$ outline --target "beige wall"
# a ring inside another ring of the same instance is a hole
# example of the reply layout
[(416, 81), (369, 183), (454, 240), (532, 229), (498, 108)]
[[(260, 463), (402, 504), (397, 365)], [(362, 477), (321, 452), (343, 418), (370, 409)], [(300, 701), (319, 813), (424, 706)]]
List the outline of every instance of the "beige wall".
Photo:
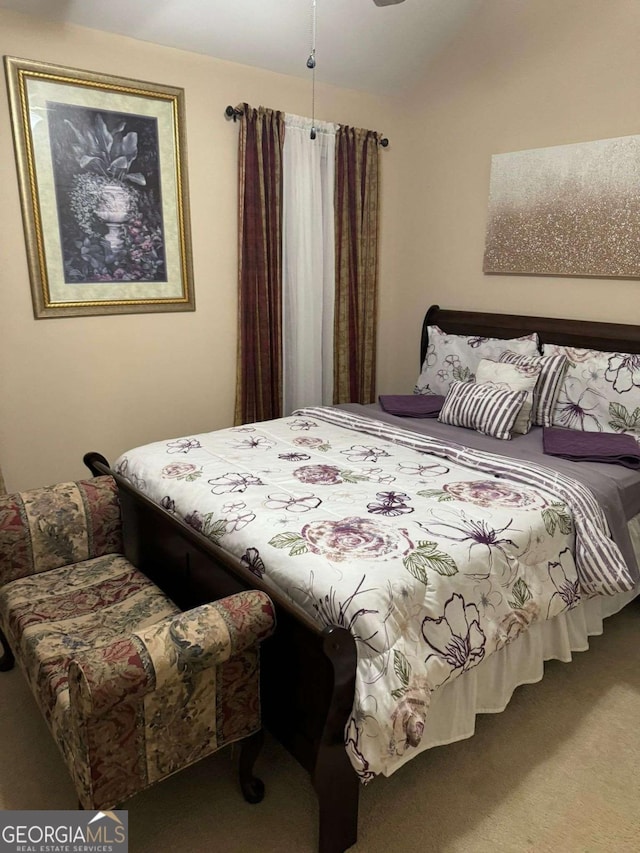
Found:
[(491, 154), (640, 133), (640, 75), (639, 70), (640, 2), (629, 0), (483, 0), (477, 12), (429, 70), (424, 83), (412, 96), (406, 137), (394, 146), (395, 154), (412, 169), (401, 176), (405, 200), (404, 229), (396, 268), (405, 306), (384, 321), (382, 331), (390, 347), (395, 341), (394, 360), (397, 366), (386, 375), (382, 362), (379, 375), (388, 387), (406, 390), (415, 379), (415, 341), (425, 305), (436, 302), (445, 307), (624, 322), (640, 323), (640, 281), (483, 275), (482, 270)]
[[(640, 4), (635, 0), (480, 0), (476, 14), (429, 68), (422, 85), (404, 98), (387, 99), (326, 87), (318, 87), (318, 117), (383, 130), (393, 143), (384, 153), (378, 378), (379, 393), (410, 392), (418, 372), (418, 339), (424, 309), (433, 302), (449, 307), (640, 323), (640, 282), (567, 278), (484, 276), (482, 268), (491, 154), (638, 133)], [(34, 23), (32, 18), (0, 11), (0, 52), (185, 87), (186, 95), (189, 168), (197, 312), (44, 320), (33, 320), (6, 97), (0, 103), (0, 180), (4, 191), (0, 214), (2, 265), (0, 296), (0, 458), (10, 490), (83, 475), (82, 453), (95, 448), (111, 458), (135, 444), (231, 424), (235, 382), (236, 240), (236, 128), (223, 119), (224, 106), (247, 100), (307, 115), (310, 105), (310, 82), (79, 28)]]
[[(235, 386), (236, 313), (236, 176), (237, 128), (223, 117), (225, 105), (245, 101), (308, 115), (311, 106), (310, 82), (95, 31), (40, 22), (18, 14), (0, 11), (0, 53), (183, 87), (186, 93), (189, 181), (197, 310), (193, 312), (34, 320), (32, 308), (6, 94), (0, 93), (0, 184), (3, 189), (0, 210), (0, 462), (10, 491), (88, 475), (81, 461), (85, 451), (97, 449), (112, 460), (121, 452), (140, 443), (228, 426), (232, 423)], [(382, 130), (395, 142), (396, 110), (393, 101), (319, 85), (316, 95), (317, 117)], [(383, 214), (382, 276), (390, 281), (394, 254), (394, 201), (399, 161), (391, 147), (383, 153), (384, 182), (388, 187)]]

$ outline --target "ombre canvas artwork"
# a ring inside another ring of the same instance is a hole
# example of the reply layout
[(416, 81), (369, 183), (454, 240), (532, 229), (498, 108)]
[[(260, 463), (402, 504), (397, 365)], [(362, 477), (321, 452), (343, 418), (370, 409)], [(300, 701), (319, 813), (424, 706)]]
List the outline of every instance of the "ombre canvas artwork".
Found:
[(628, 278), (640, 278), (640, 136), (636, 135), (582, 143), (526, 150), (492, 156), (486, 242), (483, 271), (487, 273)]

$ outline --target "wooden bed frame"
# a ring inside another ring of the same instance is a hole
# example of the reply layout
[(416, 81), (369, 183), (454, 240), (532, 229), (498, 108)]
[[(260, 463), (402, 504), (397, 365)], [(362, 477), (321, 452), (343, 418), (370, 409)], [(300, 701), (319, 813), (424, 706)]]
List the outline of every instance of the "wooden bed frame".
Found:
[[(125, 556), (184, 609), (229, 595), (241, 589), (258, 588), (268, 593), (276, 606), (278, 626), (275, 635), (262, 645), (262, 707), (264, 724), (310, 774), (319, 804), (319, 853), (341, 853), (356, 842), (360, 782), (353, 769), (344, 746), (344, 731), (353, 703), (357, 657), (355, 641), (343, 625), (321, 626), (283, 595), (269, 587), (231, 555), (150, 500), (110, 468), (106, 458), (93, 451), (83, 458), (93, 475), (110, 474), (118, 484), (122, 510)], [(430, 307), (423, 323), (420, 364), (424, 359), (427, 343), (427, 325), (437, 325), (448, 333), (488, 337), (511, 338), (538, 331), (541, 341), (610, 351), (640, 353), (640, 326), (450, 310), (442, 310), (436, 305)]]

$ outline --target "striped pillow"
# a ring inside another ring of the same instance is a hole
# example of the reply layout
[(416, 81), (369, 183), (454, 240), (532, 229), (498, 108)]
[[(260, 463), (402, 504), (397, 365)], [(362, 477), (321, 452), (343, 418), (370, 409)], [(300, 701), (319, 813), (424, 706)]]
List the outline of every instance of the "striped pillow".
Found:
[(566, 356), (562, 354), (543, 356), (533, 356), (521, 355), (511, 352), (505, 352), (500, 357), (500, 361), (509, 363), (533, 369), (539, 367), (540, 371), (533, 395), (532, 419), (534, 424), (546, 427), (552, 426), (553, 421), (552, 417), (554, 408), (563, 383), (568, 364)]
[(454, 381), (451, 386), (443, 405), (438, 420), (444, 423), (476, 430), (484, 434), (501, 439), (510, 439), (512, 429), (526, 398), (527, 391), (509, 391), (498, 388), (492, 383), (477, 384), (472, 382)]

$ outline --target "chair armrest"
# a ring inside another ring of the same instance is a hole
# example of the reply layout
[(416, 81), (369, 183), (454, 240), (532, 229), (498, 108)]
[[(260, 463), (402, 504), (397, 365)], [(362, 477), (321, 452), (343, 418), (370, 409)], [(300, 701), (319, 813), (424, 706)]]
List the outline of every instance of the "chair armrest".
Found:
[(139, 700), (153, 691), (162, 689), (173, 682), (188, 682), (194, 674), (216, 667), (250, 646), (255, 646), (272, 634), (275, 627), (275, 614), (272, 602), (265, 593), (251, 589), (159, 621), (128, 636), (119, 638), (107, 646), (77, 655), (69, 665), (70, 706), (86, 717), (102, 715), (122, 701)]
[(93, 479), (64, 483), (14, 494), (0, 495), (0, 587), (13, 580), (107, 554), (122, 552), (122, 542), (120, 509), (115, 481), (110, 476), (102, 476)]

